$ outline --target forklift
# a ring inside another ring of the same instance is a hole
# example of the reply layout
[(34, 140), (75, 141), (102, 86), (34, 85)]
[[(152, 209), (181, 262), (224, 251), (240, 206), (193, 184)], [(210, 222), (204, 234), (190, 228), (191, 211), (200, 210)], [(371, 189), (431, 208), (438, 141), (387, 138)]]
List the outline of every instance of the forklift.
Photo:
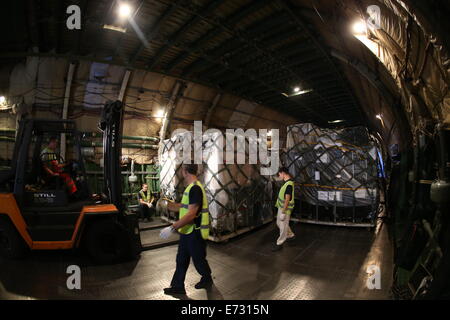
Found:
[[(135, 258), (140, 254), (142, 247), (136, 214), (127, 210), (122, 202), (121, 174), (120, 165), (122, 143), (123, 117), (123, 105), (121, 101), (107, 102), (102, 112), (99, 128), (103, 133), (104, 185), (104, 193), (93, 198), (87, 181), (81, 143), (84, 134), (76, 130), (74, 122), (69, 120), (24, 119), (20, 121), (13, 153), (11, 170), (0, 171), (0, 256), (13, 259), (24, 257), (29, 250), (58, 250), (84, 248), (95, 262), (101, 264), (108, 264)], [(44, 169), (41, 153), (49, 136), (61, 136), (62, 133), (73, 142), (73, 154), (75, 159), (66, 163), (62, 157), (58, 155), (58, 163), (65, 163), (64, 169), (74, 180), (78, 190), (76, 198), (69, 197), (63, 182), (59, 177), (49, 176)]]

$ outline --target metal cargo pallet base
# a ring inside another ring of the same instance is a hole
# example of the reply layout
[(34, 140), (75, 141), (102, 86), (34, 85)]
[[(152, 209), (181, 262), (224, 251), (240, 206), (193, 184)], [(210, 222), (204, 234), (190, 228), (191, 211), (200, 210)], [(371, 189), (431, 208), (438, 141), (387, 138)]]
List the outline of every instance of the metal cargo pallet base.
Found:
[(333, 222), (316, 220), (308, 219), (291, 218), (290, 220), (293, 221), (311, 224), (323, 225), (334, 226), (355, 227), (367, 227), (371, 228), (376, 226), (376, 223), (363, 223), (343, 222)]
[[(275, 220), (271, 218), (266, 220), (261, 224), (257, 226), (247, 227), (238, 230), (234, 232), (232, 232), (223, 236), (210, 236), (209, 235), (208, 240), (218, 243), (223, 242), (229, 241), (228, 240), (255, 229), (259, 227), (263, 226)], [(166, 217), (161, 216), (161, 219), (165, 221), (170, 223), (174, 223), (176, 221), (170, 219)]]

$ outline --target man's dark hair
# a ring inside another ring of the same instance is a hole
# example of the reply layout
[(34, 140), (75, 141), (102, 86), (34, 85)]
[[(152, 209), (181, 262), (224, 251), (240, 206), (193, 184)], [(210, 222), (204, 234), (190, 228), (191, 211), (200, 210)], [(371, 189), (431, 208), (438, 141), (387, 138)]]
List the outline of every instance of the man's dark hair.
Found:
[(148, 186), (148, 184), (147, 183), (143, 183), (142, 186)]
[(287, 167), (280, 167), (278, 171), (278, 175), (280, 173), (285, 173), (290, 175), (289, 171)]
[(57, 141), (57, 137), (55, 136), (50, 136), (49, 141), (49, 142), (56, 141)]
[(184, 164), (183, 167), (189, 174), (196, 175), (198, 171), (198, 165), (196, 164)]

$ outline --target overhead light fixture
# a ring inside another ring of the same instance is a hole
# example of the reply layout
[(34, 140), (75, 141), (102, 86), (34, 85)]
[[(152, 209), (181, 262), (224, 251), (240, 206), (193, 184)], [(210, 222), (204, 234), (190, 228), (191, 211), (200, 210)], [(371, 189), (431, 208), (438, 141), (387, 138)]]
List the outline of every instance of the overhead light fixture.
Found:
[(356, 35), (366, 35), (367, 33), (367, 26), (365, 21), (360, 20), (360, 21), (355, 22), (352, 27), (353, 33)]
[(116, 31), (123, 33), (126, 33), (127, 30), (124, 28), (118, 26), (110, 25), (105, 24), (103, 27), (105, 29)]
[(11, 108), (9, 106), (8, 108), (6, 97), (4, 96), (0, 96), (0, 110), (7, 110)]
[(298, 93), (300, 90), (300, 88), (299, 87), (295, 87), (294, 90), (294, 92)]
[(120, 4), (118, 11), (120, 17), (122, 18), (126, 18), (130, 16), (132, 11), (130, 6), (128, 4), (124, 3), (122, 4)]
[(164, 111), (165, 110), (161, 109), (157, 111), (155, 115), (155, 117), (160, 118), (162, 118), (164, 115)]
[(375, 117), (379, 120), (380, 120), (381, 123), (384, 129), (385, 126), (384, 121), (381, 114), (377, 114)]
[(344, 122), (346, 120), (344, 120), (338, 119), (340, 120), (328, 121), (329, 124), (335, 124)]
[(313, 91), (313, 89), (300, 90), (300, 89), (297, 91), (296, 92), (294, 88), (294, 90), (295, 92), (292, 94), (288, 96), (291, 97), (295, 96), (302, 95), (309, 93)]

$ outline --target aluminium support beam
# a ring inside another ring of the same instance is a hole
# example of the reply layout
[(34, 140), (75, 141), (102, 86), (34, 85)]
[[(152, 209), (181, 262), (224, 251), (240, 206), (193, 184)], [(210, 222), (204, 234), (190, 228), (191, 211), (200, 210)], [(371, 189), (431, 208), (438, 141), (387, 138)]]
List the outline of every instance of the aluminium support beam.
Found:
[(126, 70), (124, 76), (119, 93), (118, 100), (122, 102), (123, 102), (123, 100), (127, 86), (128, 86), (129, 79), (131, 74), (131, 70)]
[(367, 80), (370, 82), (373, 87), (375, 87), (380, 94), (385, 100), (389, 105), (396, 105), (395, 101), (397, 100), (375, 73), (366, 65), (360, 61), (356, 59), (346, 55), (343, 53), (333, 49), (330, 54), (341, 61), (350, 66), (360, 74)]
[(283, 10), (288, 13), (290, 17), (295, 23), (312, 41), (323, 56), (327, 61), (332, 69), (335, 71), (336, 75), (340, 78), (343, 90), (347, 91), (355, 107), (358, 111), (360, 117), (363, 118), (364, 116), (360, 109), (358, 104), (345, 79), (335, 65), (331, 59), (331, 56), (316, 36), (312, 34), (308, 27), (304, 22), (303, 19), (297, 11), (293, 9), (292, 3), (288, 0), (286, 1), (280, 0), (275, 0), (276, 4)]
[[(62, 116), (62, 120), (67, 120), (68, 114), (68, 109), (70, 97), (72, 82), (76, 64), (72, 61), (69, 65), (69, 69), (68, 71), (66, 84), (65, 91), (63, 107)], [(61, 133), (60, 142), (60, 154), (63, 159), (67, 158), (66, 157), (66, 135), (65, 133)]]
[(213, 100), (213, 101), (208, 109), (205, 119), (205, 125), (208, 129), (212, 115), (222, 95), (221, 93), (218, 93)]
[[(217, 26), (211, 30), (199, 39), (189, 46), (189, 50), (187, 50), (180, 54), (176, 57), (168, 64), (166, 68), (166, 72), (172, 71), (175, 67), (181, 63), (193, 52), (197, 52), (203, 49), (207, 42), (225, 31), (219, 26)], [(228, 25), (234, 26), (246, 17), (252, 13), (256, 11), (262, 7), (270, 3), (270, 0), (254, 0), (243, 8), (240, 8), (232, 14), (226, 18)], [(195, 62), (192, 63), (195, 64)]]
[[(145, 33), (146, 40), (149, 44), (158, 33), (163, 25), (172, 14), (176, 11), (178, 3), (181, 1), (179, 0), (172, 2), (169, 6), (158, 19), (155, 23), (151, 24), (151, 26), (147, 29)], [(142, 42), (129, 59), (129, 65), (134, 65), (139, 56), (145, 48), (145, 44)]]
[(181, 89), (181, 88), (185, 84), (180, 81), (176, 81), (171, 93), (171, 95), (168, 102), (165, 107), (163, 119), (161, 128), (160, 133), (160, 144), (166, 138), (168, 127), (171, 120), (172, 114), (176, 106), (177, 97), (179, 96)]
[(173, 44), (180, 40), (181, 37), (186, 33), (188, 29), (194, 26), (201, 21), (201, 17), (208, 14), (212, 11), (216, 9), (222, 3), (222, 0), (213, 0), (208, 3), (200, 10), (199, 15), (196, 15), (183, 25), (169, 38), (168, 43), (162, 46), (158, 51), (152, 58), (150, 63), (148, 64), (147, 69), (152, 69), (156, 67), (160, 60)]

